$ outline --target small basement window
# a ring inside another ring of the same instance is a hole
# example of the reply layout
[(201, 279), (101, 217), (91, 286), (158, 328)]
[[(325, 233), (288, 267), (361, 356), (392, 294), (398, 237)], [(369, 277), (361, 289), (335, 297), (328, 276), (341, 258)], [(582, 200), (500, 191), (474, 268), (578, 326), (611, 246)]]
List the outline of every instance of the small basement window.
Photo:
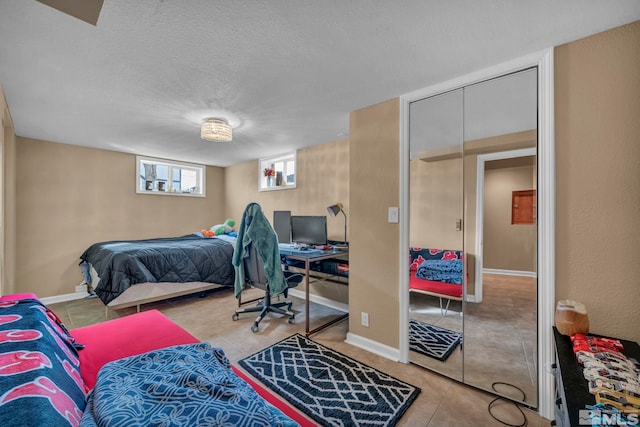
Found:
[(258, 185), (259, 191), (266, 191), (296, 188), (296, 152), (292, 152), (286, 154), (260, 159), (258, 163), (258, 177), (259, 181)]
[(142, 194), (173, 195), (203, 197), (206, 196), (205, 188), (206, 174), (206, 166), (197, 164), (186, 163), (168, 160), (136, 156), (137, 166), (136, 192)]

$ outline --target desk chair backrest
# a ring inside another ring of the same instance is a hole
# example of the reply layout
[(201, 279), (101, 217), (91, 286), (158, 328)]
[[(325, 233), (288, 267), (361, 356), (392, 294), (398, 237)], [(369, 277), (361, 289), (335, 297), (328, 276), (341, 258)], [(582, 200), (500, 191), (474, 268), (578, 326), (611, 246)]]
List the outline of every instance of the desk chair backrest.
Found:
[(250, 244), (248, 250), (249, 256), (244, 259), (245, 281), (250, 285), (262, 289), (266, 289), (267, 285), (267, 280), (264, 269), (264, 265), (262, 260), (253, 244)]

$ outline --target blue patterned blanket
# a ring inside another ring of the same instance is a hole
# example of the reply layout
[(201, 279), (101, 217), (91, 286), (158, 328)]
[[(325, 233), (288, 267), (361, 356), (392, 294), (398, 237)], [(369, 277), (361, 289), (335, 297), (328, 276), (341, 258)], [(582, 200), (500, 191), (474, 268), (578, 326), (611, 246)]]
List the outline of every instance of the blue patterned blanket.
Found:
[(423, 279), (450, 283), (455, 284), (462, 284), (463, 270), (463, 264), (461, 259), (453, 259), (451, 260), (426, 260), (421, 263), (416, 272), (416, 277)]
[(78, 426), (85, 406), (85, 387), (80, 375), (78, 352), (73, 344), (73, 339), (55, 314), (40, 302), (31, 298), (18, 301), (0, 303), (0, 426)]
[(243, 380), (232, 371), (229, 361), (221, 349), (212, 347), (208, 342), (170, 347), (115, 361), (104, 366), (100, 371), (95, 388), (89, 397), (81, 426), (134, 426), (179, 425), (191, 426), (202, 425), (264, 426), (296, 426), (297, 424), (263, 399)]

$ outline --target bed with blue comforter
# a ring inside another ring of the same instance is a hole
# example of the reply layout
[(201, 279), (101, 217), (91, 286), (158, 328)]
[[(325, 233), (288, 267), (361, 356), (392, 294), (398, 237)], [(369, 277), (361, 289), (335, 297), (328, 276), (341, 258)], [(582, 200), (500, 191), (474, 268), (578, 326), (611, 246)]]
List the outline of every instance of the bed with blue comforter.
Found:
[[(185, 426), (258, 426), (291, 427), (299, 425), (265, 399), (234, 371), (222, 349), (205, 342), (170, 346), (110, 361), (102, 366), (92, 389), (86, 381), (81, 364), (90, 362), (93, 357), (82, 360), (82, 352), (110, 352), (108, 346), (94, 348), (101, 340), (94, 340), (86, 347), (77, 342), (56, 314), (38, 300), (19, 297), (0, 300), (0, 426), (93, 426), (112, 427)], [(124, 327), (117, 330), (122, 334), (119, 343), (138, 340), (146, 332)], [(119, 318), (117, 325), (136, 324), (137, 319), (128, 324), (125, 318)], [(159, 323), (159, 329), (173, 322)], [(167, 333), (175, 336), (175, 330)], [(99, 326), (94, 324), (83, 329)], [(108, 329), (99, 328), (103, 333)]]
[(108, 304), (133, 285), (142, 283), (173, 282), (207, 282), (231, 287), (234, 283), (235, 273), (231, 262), (234, 246), (229, 239), (213, 238), (204, 238), (196, 234), (179, 237), (124, 241), (115, 241), (96, 243), (87, 248), (81, 256), (80, 267), (87, 283), (91, 284), (90, 268), (94, 268), (99, 278), (98, 284), (92, 284), (93, 291), (104, 303)]
[(298, 426), (295, 422), (260, 397), (257, 392), (233, 372), (228, 359), (222, 350), (207, 343), (198, 343), (165, 348), (111, 362), (101, 368), (95, 387), (89, 397), (80, 426), (102, 427), (182, 425), (187, 426)]

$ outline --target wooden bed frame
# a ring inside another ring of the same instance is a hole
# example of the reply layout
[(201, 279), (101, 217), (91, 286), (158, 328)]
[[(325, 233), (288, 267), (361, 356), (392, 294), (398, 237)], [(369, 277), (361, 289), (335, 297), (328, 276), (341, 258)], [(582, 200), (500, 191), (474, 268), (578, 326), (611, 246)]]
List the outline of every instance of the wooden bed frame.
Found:
[[(206, 282), (146, 282), (133, 285), (105, 306), (105, 316), (108, 316), (108, 309), (118, 310), (126, 308), (136, 306), (136, 311), (140, 313), (140, 307), (142, 304), (165, 300), (176, 297), (222, 288), (233, 288), (223, 285)], [(91, 265), (90, 270), (92, 284), (98, 284), (99, 278), (95, 269)]]

